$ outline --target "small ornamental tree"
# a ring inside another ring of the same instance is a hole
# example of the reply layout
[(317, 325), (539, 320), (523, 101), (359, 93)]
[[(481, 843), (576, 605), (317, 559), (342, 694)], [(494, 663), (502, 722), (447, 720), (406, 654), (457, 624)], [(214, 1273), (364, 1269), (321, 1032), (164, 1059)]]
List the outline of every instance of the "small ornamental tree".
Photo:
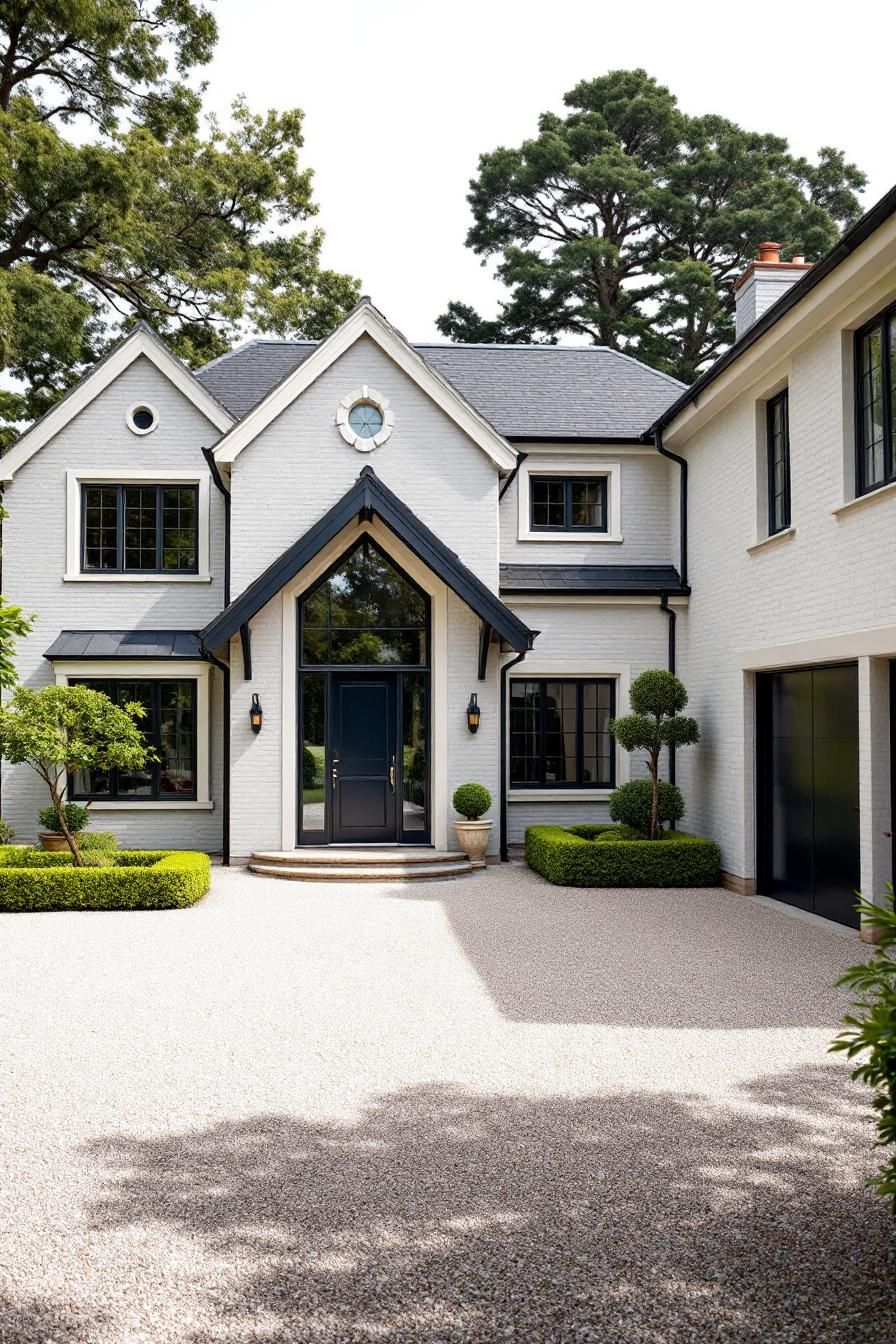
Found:
[(65, 837), (76, 865), (83, 865), (76, 839), (68, 824), (64, 793), (68, 775), (80, 770), (137, 769), (156, 757), (146, 743), (138, 722), (146, 710), (137, 702), (118, 707), (105, 694), (82, 686), (48, 686), (37, 692), (20, 686), (0, 711), (0, 755), (14, 764), (28, 764), (47, 785), (58, 822), (58, 829)]
[(633, 682), (630, 689), (631, 714), (612, 719), (610, 727), (618, 743), (627, 751), (644, 750), (647, 754), (647, 764), (652, 786), (649, 838), (655, 841), (661, 834), (661, 823), (658, 816), (659, 759), (662, 749), (694, 744), (699, 740), (699, 730), (696, 719), (680, 715), (688, 700), (686, 688), (679, 678), (666, 670), (652, 669), (642, 673)]

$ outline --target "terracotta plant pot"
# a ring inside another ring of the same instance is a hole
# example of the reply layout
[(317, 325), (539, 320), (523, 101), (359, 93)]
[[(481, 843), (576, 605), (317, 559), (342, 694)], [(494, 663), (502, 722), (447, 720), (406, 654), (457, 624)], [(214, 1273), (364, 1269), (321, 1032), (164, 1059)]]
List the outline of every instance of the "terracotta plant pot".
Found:
[(489, 820), (456, 820), (454, 824), (459, 847), (468, 857), (475, 868), (485, 866), (485, 855), (493, 822)]
[(41, 844), (43, 850), (53, 852), (68, 851), (69, 847), (65, 837), (62, 833), (44, 831), (39, 833), (39, 837)]

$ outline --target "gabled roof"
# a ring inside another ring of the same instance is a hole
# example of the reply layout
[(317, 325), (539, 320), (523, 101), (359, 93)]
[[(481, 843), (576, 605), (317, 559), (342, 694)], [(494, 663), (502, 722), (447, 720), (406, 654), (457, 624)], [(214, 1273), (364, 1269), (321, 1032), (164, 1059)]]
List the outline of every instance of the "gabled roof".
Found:
[(89, 404), (139, 357), (145, 357), (196, 406), (218, 431), (225, 431), (233, 422), (233, 415), (217, 400), (212, 391), (196, 378), (145, 322), (141, 321), (77, 384), (26, 431), (0, 460), (0, 481), (6, 482), (12, 479), (15, 472)]
[(670, 565), (580, 564), (575, 565), (549, 564), (500, 564), (500, 592), (513, 596), (543, 594), (570, 595), (686, 595), (689, 590), (683, 586), (678, 571)]
[[(516, 453), (483, 414), (422, 357), (365, 297), (328, 337), (313, 348), (301, 362), (288, 373), (215, 445), (214, 454), (219, 463), (231, 463), (250, 442), (362, 336), (367, 336), (449, 416), (502, 470), (510, 471), (516, 463)], [(213, 368), (232, 368), (231, 361), (218, 361)]]
[(51, 661), (66, 659), (168, 659), (200, 660), (203, 656), (198, 636), (194, 632), (179, 630), (140, 630), (131, 631), (115, 630), (63, 630), (43, 656)]
[(214, 649), (229, 640), (297, 574), (317, 556), (353, 519), (377, 517), (434, 573), (510, 646), (518, 651), (529, 650), (536, 635), (475, 575), (463, 563), (376, 475), (368, 464), (363, 468), (357, 481), (327, 513), (277, 559), (220, 614), (199, 633), (204, 649)]
[[(528, 440), (611, 441), (637, 440), (655, 418), (684, 391), (684, 384), (620, 352), (597, 346), (487, 345), (431, 342), (413, 346), (430, 368), (442, 376), (506, 438), (523, 442)], [(316, 341), (252, 340), (200, 369), (196, 376), (239, 418), (245, 416), (316, 351)]]

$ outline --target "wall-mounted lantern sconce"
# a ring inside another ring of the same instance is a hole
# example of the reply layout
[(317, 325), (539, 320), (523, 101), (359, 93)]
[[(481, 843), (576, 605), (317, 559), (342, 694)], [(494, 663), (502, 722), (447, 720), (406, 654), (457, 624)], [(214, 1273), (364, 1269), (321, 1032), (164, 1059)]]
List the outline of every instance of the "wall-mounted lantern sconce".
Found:
[(481, 713), (478, 703), (476, 693), (471, 693), (470, 699), (466, 710), (467, 722), (470, 733), (475, 734), (479, 728)]
[(253, 694), (249, 713), (250, 723), (253, 732), (257, 734), (261, 731), (263, 716), (263, 711), (257, 694)]

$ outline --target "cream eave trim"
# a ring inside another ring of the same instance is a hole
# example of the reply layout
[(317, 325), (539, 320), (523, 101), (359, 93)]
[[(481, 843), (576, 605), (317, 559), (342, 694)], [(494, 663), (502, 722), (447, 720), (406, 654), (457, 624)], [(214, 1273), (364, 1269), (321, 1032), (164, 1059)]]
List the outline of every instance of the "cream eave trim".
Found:
[(216, 461), (223, 464), (232, 463), (241, 451), (362, 336), (369, 336), (391, 360), (426, 393), (502, 470), (512, 470), (517, 460), (517, 452), (468, 402), (417, 353), (370, 303), (362, 303), (334, 332), (260, 403), (232, 428), (213, 449)]
[(223, 432), (233, 424), (233, 418), (206, 390), (173, 353), (145, 327), (139, 326), (65, 397), (23, 435), (0, 461), (0, 482), (8, 483), (24, 464), (83, 410), (139, 357), (145, 357), (181, 392), (186, 396), (217, 430)]
[(864, 295), (886, 281), (886, 271), (896, 265), (896, 219), (894, 215), (847, 258), (744, 352), (713, 382), (699, 394), (696, 403), (691, 402), (663, 429), (666, 447), (681, 445), (742, 393), (767, 377), (772, 369), (791, 356), (794, 350), (829, 321), (839, 320), (846, 329), (859, 324)]

